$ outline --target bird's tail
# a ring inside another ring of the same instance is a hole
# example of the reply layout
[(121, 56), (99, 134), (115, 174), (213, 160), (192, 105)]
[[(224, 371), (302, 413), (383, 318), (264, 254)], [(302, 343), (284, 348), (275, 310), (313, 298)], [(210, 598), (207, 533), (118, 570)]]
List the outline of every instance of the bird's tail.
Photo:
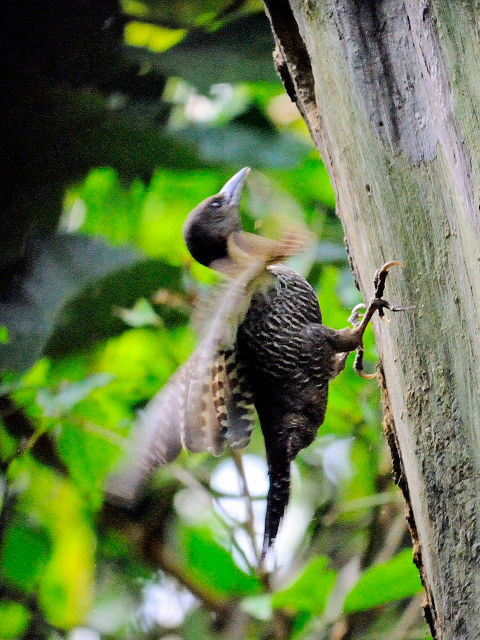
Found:
[(268, 460), (269, 486), (265, 522), (265, 527), (262, 554), (263, 559), (275, 540), (282, 519), (289, 500), (290, 490), (290, 462), (286, 456), (275, 456), (275, 460)]

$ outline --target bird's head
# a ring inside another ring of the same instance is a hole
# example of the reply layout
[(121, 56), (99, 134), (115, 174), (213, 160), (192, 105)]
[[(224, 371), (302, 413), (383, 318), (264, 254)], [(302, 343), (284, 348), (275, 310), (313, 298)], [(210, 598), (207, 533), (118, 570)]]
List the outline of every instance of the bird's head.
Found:
[(241, 222), (239, 210), (239, 205), (244, 184), (250, 169), (246, 166), (228, 180), (219, 193), (204, 200), (191, 211), (186, 220), (183, 227), (183, 235), (187, 246), (193, 258), (200, 263), (209, 267), (214, 261), (228, 258), (228, 248), (227, 241), (230, 234), (241, 230)]

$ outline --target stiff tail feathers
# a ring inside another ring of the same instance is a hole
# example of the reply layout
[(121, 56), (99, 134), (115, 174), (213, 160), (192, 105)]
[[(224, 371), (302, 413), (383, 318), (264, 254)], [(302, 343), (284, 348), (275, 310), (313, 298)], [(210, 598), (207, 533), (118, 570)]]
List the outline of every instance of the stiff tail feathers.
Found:
[(262, 551), (262, 558), (264, 558), (276, 539), (279, 527), (289, 501), (290, 491), (290, 462), (286, 455), (278, 458), (274, 461), (269, 462), (268, 466), (269, 482), (269, 490), (267, 496), (267, 505), (266, 509), (264, 537)]

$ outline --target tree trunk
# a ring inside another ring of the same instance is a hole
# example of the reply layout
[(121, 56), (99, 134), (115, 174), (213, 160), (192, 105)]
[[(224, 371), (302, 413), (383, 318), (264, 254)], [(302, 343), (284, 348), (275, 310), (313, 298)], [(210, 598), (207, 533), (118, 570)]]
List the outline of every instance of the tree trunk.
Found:
[(366, 298), (372, 295), (372, 272), (389, 259), (402, 259), (407, 269), (390, 271), (385, 298), (395, 303), (417, 306), (414, 311), (395, 316), (389, 325), (376, 320), (374, 326), (384, 374), (386, 425), (397, 478), (407, 500), (415, 557), (427, 592), (426, 616), (435, 639), (471, 640), (480, 638), (480, 331), (479, 324), (480, 298), (479, 131), (477, 118), (480, 107), (480, 3), (443, 0), (323, 0), (265, 0), (277, 43), (276, 64), (291, 98), (297, 102), (330, 173), (356, 279)]

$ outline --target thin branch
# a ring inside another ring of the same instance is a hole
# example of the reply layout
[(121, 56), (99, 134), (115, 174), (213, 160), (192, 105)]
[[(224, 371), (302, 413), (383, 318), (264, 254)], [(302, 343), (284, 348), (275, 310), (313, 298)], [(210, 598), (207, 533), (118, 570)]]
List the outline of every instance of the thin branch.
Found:
[(374, 558), (373, 564), (383, 563), (389, 560), (398, 550), (402, 542), (402, 540), (407, 530), (407, 525), (404, 513), (402, 512), (397, 515), (393, 520), (384, 539), (383, 546)]
[(14, 457), (18, 457), (25, 451), (25, 447), (28, 447), (35, 459), (44, 464), (46, 464), (62, 475), (67, 475), (67, 470), (64, 463), (59, 457), (55, 447), (47, 432), (38, 433), (28, 417), (22, 409), (16, 406), (13, 400), (9, 396), (0, 396), (0, 413), (4, 425), (9, 433), (20, 440), (19, 449)]
[(166, 546), (159, 543), (150, 544), (152, 539), (143, 542), (148, 545), (149, 555), (158, 567), (170, 575), (174, 577), (205, 605), (209, 609), (224, 617), (228, 616), (232, 610), (232, 604), (226, 600), (222, 599), (193, 578), (184, 568), (174, 555)]
[(417, 624), (422, 618), (423, 606), (423, 601), (425, 597), (424, 593), (421, 593), (411, 599), (400, 619), (390, 636), (390, 640), (405, 640), (409, 637), (409, 633), (413, 626)]
[(247, 518), (245, 524), (245, 528), (249, 536), (258, 566), (261, 570), (263, 562), (260, 555), (260, 551), (257, 543), (255, 529), (255, 523), (252, 502), (252, 498), (248, 488), (247, 480), (244, 467), (242, 454), (240, 451), (233, 449), (231, 454), (241, 481), (242, 487), (242, 495), (246, 501), (247, 511)]
[(9, 484), (7, 478), (6, 469), (2, 479), (3, 485), (1, 493), (0, 522), (0, 550), (3, 543), (4, 534), (8, 523), (8, 518), (11, 508), (13, 504), (13, 497), (10, 491)]
[(342, 515), (349, 512), (391, 504), (400, 506), (402, 502), (401, 496), (390, 491), (384, 491), (372, 495), (360, 497), (335, 506), (330, 511), (324, 518), (326, 524), (330, 525), (338, 519)]
[(216, 506), (217, 510), (222, 514), (222, 518), (214, 509), (215, 516), (228, 535), (232, 545), (243, 559), (245, 566), (254, 572), (254, 569), (244, 551), (235, 538), (232, 529), (233, 526), (241, 526), (241, 524), (234, 519), (226, 512), (218, 498), (192, 475), (183, 468), (175, 465), (170, 465), (170, 475), (186, 486), (200, 491), (206, 495), (212, 504)]

